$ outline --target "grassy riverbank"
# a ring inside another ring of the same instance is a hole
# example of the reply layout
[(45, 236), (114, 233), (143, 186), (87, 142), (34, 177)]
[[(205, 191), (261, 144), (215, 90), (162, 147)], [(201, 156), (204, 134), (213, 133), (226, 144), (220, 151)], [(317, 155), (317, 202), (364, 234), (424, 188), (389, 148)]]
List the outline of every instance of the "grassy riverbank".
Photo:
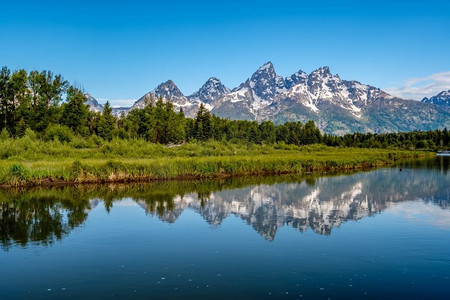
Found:
[(208, 142), (200, 144), (189, 144), (173, 147), (149, 143), (139, 140), (134, 141), (116, 140), (109, 142), (98, 143), (94, 140), (80, 140), (69, 143), (62, 143), (58, 141), (46, 142), (36, 139), (21, 139), (2, 141), (0, 149), (0, 185), (38, 185), (58, 183), (86, 183), (146, 181), (162, 179), (201, 178), (223, 177), (254, 174), (300, 173), (304, 172), (350, 170), (368, 168), (390, 164), (399, 159), (427, 155), (423, 152), (382, 149), (339, 148), (316, 145), (300, 147), (282, 144), (272, 145), (240, 144), (217, 142)]

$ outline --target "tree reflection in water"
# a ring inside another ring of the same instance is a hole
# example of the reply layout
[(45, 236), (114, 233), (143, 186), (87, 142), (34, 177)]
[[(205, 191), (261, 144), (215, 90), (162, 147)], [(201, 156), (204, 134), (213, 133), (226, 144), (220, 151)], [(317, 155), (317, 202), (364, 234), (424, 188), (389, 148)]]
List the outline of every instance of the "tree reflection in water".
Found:
[(278, 227), (289, 226), (303, 232), (310, 228), (316, 233), (330, 235), (332, 229), (349, 220), (357, 220), (380, 212), (397, 202), (417, 200), (433, 203), (444, 209), (448, 209), (450, 201), (449, 159), (438, 159), (430, 161), (413, 162), (393, 168), (350, 174), (338, 174), (323, 176), (289, 176), (238, 178), (222, 180), (200, 181), (181, 181), (159, 182), (148, 184), (39, 188), (26, 190), (16, 189), (0, 189), (0, 235), (2, 249), (7, 250), (14, 245), (25, 247), (30, 244), (42, 245), (46, 246), (64, 238), (75, 228), (82, 225), (86, 220), (91, 209), (102, 203), (108, 212), (112, 209), (115, 203), (125, 198), (131, 198), (150, 215), (157, 216), (163, 221), (173, 223), (186, 208), (196, 211), (211, 225), (218, 226), (230, 215), (235, 215), (241, 218), (267, 240), (274, 240)]
[(87, 217), (90, 206), (89, 201), (75, 201), (75, 199), (65, 199), (61, 198), (51, 190), (14, 195), (11, 193), (12, 199), (7, 199), (2, 195), (3, 200), (0, 204), (0, 235), (2, 247), (7, 250), (14, 243), (25, 246), (30, 243), (49, 245), (69, 234), (72, 229), (83, 224)]

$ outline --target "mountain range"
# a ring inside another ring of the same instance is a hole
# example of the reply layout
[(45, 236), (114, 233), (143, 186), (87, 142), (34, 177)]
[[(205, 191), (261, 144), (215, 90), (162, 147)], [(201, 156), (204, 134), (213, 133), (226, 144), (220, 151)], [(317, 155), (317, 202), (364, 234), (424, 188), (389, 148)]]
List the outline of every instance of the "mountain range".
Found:
[(421, 100), (424, 103), (430, 103), (439, 106), (448, 112), (450, 112), (450, 90), (446, 91), (443, 91), (436, 95), (432, 97), (428, 98), (426, 97)]
[[(161, 97), (166, 101), (171, 100), (177, 109), (182, 108), (187, 117), (194, 117), (201, 103), (213, 114), (229, 119), (262, 121), (271, 120), (278, 123), (313, 120), (323, 132), (337, 134), (343, 134), (353, 132), (373, 132), (377, 133), (419, 130), (431, 130), (439, 128), (450, 127), (450, 92), (444, 92), (430, 99), (426, 98), (421, 101), (408, 100), (395, 97), (378, 88), (355, 81), (342, 79), (336, 74), (332, 74), (329, 67), (322, 67), (308, 74), (300, 70), (285, 78), (277, 74), (272, 63), (268, 62), (262, 66), (249, 78), (237, 87), (230, 89), (223, 85), (219, 79), (212, 77), (195, 93), (185, 96), (171, 79), (162, 83), (136, 101), (132, 107), (113, 108), (115, 115), (127, 114), (130, 110), (142, 108), (149, 102)], [(90, 94), (88, 100), (91, 110), (102, 111), (103, 107)]]

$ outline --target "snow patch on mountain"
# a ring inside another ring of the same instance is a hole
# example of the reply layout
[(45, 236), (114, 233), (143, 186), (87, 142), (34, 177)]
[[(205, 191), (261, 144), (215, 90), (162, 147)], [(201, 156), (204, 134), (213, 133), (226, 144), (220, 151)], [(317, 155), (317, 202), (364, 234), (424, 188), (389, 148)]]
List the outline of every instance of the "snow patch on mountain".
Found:
[(429, 98), (426, 97), (422, 99), (422, 102), (425, 103), (433, 104), (441, 107), (446, 110), (450, 112), (450, 90), (446, 91), (443, 91), (436, 95)]
[(172, 80), (167, 81), (159, 85), (153, 90), (142, 97), (134, 103), (131, 109), (139, 108), (140, 109), (145, 107), (149, 102), (153, 102), (157, 100), (160, 96), (164, 101), (172, 101), (175, 107), (184, 107), (192, 105), (178, 88)]
[(189, 101), (198, 103), (209, 104), (208, 107), (211, 107), (211, 110), (214, 106), (214, 103), (221, 97), (226, 94), (230, 92), (230, 89), (223, 85), (220, 80), (214, 77), (210, 77), (206, 82), (198, 91), (187, 97)]
[(102, 112), (104, 108), (104, 106), (103, 105), (98, 103), (97, 99), (96, 99), (88, 93), (87, 92), (84, 96), (86, 97), (86, 106), (87, 104), (89, 106), (89, 110), (95, 112)]

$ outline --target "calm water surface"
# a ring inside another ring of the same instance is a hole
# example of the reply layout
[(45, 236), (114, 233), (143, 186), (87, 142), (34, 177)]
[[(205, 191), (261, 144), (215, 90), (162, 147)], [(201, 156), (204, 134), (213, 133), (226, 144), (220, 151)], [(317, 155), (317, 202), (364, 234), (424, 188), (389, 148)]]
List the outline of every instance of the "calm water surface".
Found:
[(405, 163), (396, 167), (352, 174), (323, 176), (244, 178), (221, 181), (195, 182), (172, 182), (137, 185), (90, 186), (25, 190), (0, 190), (0, 299), (73, 298), (166, 298), (170, 299), (195, 298), (233, 299), (244, 298), (283, 299), (381, 299), (450, 299), (450, 175), (448, 157), (424, 161)]

